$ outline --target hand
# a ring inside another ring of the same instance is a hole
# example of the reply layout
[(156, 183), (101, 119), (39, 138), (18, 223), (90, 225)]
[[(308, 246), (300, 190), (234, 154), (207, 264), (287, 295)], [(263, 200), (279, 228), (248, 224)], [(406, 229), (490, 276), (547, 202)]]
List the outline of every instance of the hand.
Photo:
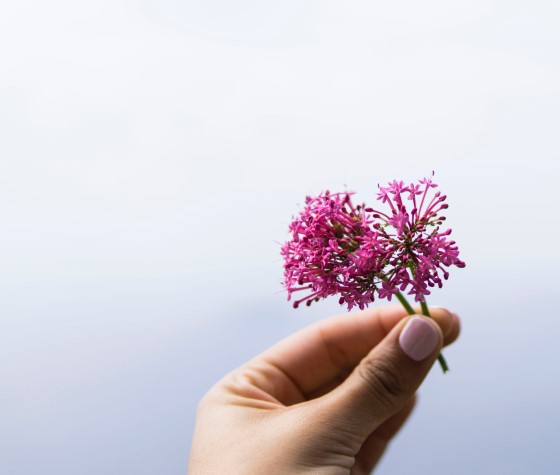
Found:
[(346, 315), (337, 316), (305, 329), (282, 341), (228, 375), (211, 389), (199, 405), (189, 468), (190, 475), (213, 474), (242, 475), (301, 474), (369, 474), (379, 460), (390, 440), (405, 422), (414, 405), (416, 390), (428, 373), (443, 345), (453, 342), (459, 335), (458, 316), (442, 308), (431, 308), (432, 320), (422, 316), (408, 317), (404, 309), (396, 306), (386, 306)]

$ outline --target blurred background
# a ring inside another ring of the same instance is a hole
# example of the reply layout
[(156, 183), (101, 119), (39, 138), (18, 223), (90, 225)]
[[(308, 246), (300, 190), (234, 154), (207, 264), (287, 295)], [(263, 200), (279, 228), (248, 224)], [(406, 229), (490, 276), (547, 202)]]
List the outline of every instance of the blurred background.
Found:
[(463, 317), (463, 337), (445, 352), (452, 371), (444, 377), (436, 365), (423, 386), (415, 415), (391, 446), (377, 473), (525, 475), (557, 473), (560, 336), (556, 278), (560, 262), (558, 205), (560, 98), (560, 3), (552, 1), (430, 0), (423, 1), (259, 0), (154, 0), (40, 1), (0, 2), (0, 472), (8, 475), (65, 474), (185, 474), (197, 402), (215, 380), (286, 335), (343, 309), (333, 300), (293, 311), (281, 288), (282, 270), (279, 248), (306, 195), (326, 190), (356, 190), (359, 201), (374, 202), (378, 182), (419, 179), (433, 172), (449, 200), (448, 219), (468, 268), (453, 270), (450, 280), (428, 302), (452, 308)]

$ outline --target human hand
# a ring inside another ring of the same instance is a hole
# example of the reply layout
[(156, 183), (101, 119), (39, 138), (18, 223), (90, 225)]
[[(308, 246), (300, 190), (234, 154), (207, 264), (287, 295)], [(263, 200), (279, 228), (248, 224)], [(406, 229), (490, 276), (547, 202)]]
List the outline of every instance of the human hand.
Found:
[(389, 441), (406, 421), (414, 405), (416, 391), (436, 359), (442, 346), (453, 342), (459, 335), (459, 321), (457, 315), (442, 308), (430, 308), (431, 320), (420, 315), (409, 317), (401, 306), (384, 306), (326, 320), (302, 330), (277, 344), (225, 377), (210, 390), (199, 405), (189, 467), (190, 475), (213, 474), (242, 475), (285, 474), (369, 474), (381, 457)]

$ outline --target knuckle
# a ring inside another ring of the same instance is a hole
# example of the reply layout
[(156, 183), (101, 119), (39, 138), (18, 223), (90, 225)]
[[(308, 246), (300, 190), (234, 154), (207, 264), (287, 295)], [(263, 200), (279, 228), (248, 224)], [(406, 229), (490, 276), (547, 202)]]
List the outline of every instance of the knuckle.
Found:
[(384, 407), (392, 409), (400, 405), (401, 400), (408, 394), (408, 388), (404, 376), (402, 372), (395, 363), (388, 359), (375, 358), (366, 360), (358, 367), (360, 376), (364, 379), (372, 395), (377, 402)]

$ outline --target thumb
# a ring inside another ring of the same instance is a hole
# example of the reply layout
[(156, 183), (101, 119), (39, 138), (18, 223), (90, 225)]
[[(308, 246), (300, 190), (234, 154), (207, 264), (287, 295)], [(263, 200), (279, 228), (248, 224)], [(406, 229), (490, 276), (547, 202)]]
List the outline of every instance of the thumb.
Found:
[(359, 364), (348, 378), (322, 401), (329, 407), (323, 409), (333, 416), (331, 420), (337, 427), (362, 442), (370, 434), (386, 420), (403, 408), (412, 397), (434, 363), (443, 344), (443, 336), (440, 328), (432, 319), (415, 315), (399, 323)]

